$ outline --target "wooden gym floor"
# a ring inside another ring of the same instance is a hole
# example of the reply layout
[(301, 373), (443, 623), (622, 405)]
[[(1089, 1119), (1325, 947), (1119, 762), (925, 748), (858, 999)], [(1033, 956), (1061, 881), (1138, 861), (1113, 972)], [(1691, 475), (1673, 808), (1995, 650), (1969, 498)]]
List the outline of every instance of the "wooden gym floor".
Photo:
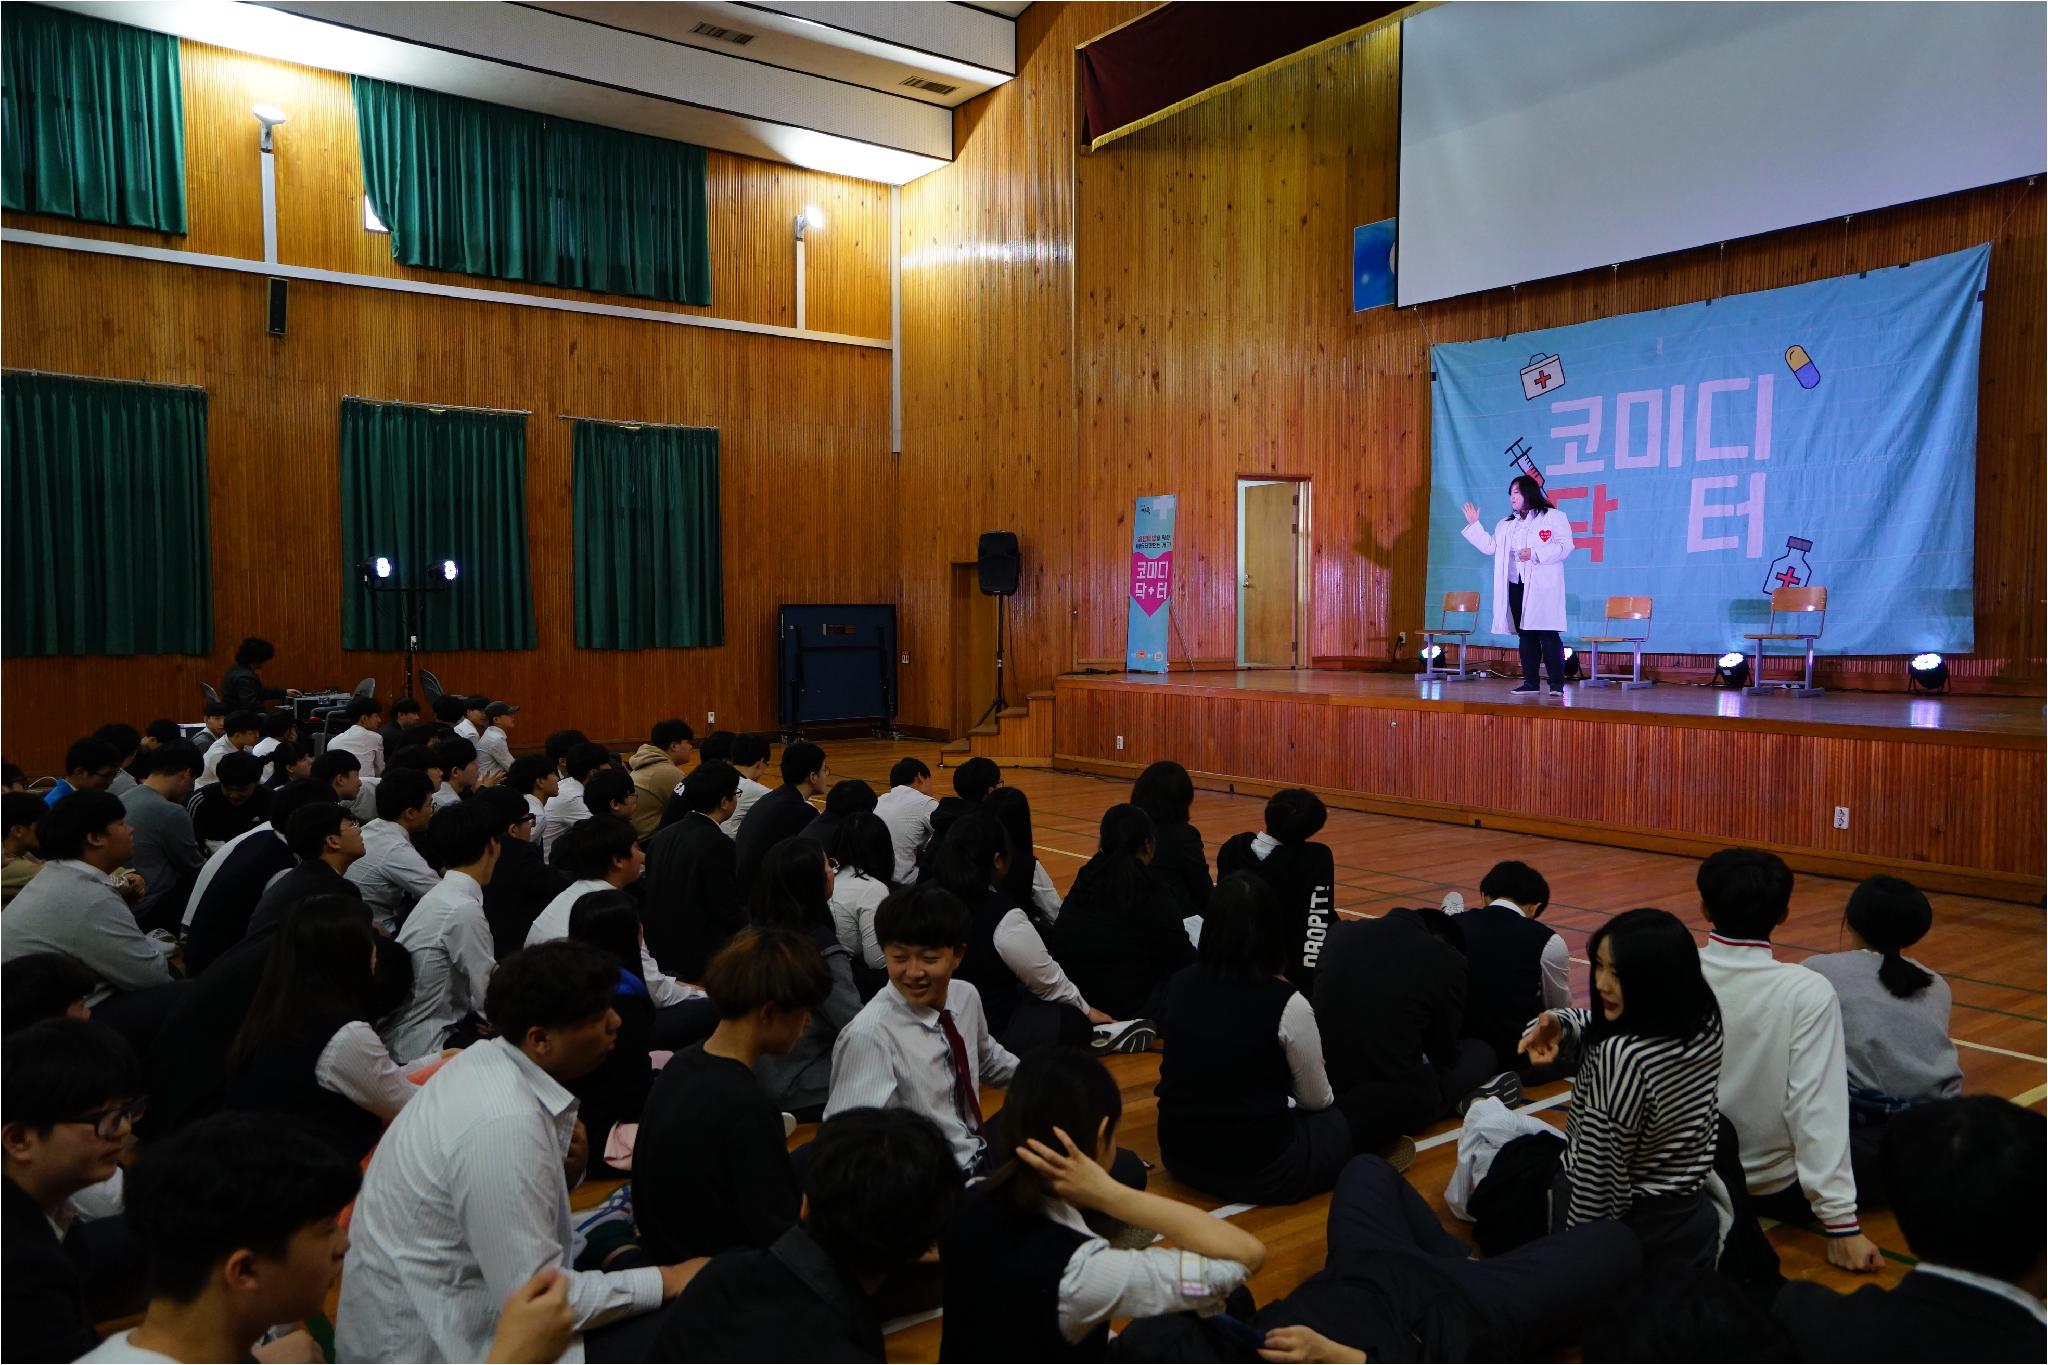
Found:
[[(1395, 906), (1434, 905), (1451, 889), (1474, 899), (1479, 878), (1497, 860), (1519, 858), (1542, 870), (1557, 896), (1544, 920), (1565, 936), (1574, 953), (1574, 1000), (1586, 1001), (1584, 947), (1593, 928), (1618, 911), (1646, 904), (1669, 909), (1705, 932), (1694, 886), (1695, 860), (1519, 834), (1333, 809), (1322, 839), (1335, 850), (1340, 913), (1373, 915)], [(1915, 955), (1949, 979), (1955, 998), (1953, 1025), (1968, 1092), (1996, 1094), (2040, 1110), (2048, 1093), (2042, 911), (2037, 907), (1937, 893), (1934, 928)], [(1012, 768), (1004, 776), (1032, 799), (1036, 853), (1063, 891), (1092, 851), (1101, 812), (1129, 795), (1126, 783), (1051, 770)], [(1270, 1259), (1250, 1287), (1261, 1303), (1282, 1296), (1322, 1266), (1328, 1198), (1286, 1207), (1234, 1208), (1231, 1217), (1266, 1241)], [(1158, 1162), (1155, 1102), (1158, 1054), (1107, 1058), (1122, 1087), (1126, 1111), (1117, 1140), (1152, 1163), (1152, 1189), (1213, 1209), (1218, 1202), (1180, 1186)], [(1795, 888), (1792, 917), (1777, 940), (1786, 959), (1842, 948), (1841, 912), (1852, 883), (1802, 874)], [(938, 771), (935, 745), (827, 742), (834, 777), (858, 777), (884, 790), (890, 762), (909, 753), (934, 765), (937, 791), (950, 792), (950, 771)], [(1443, 1211), (1442, 1192), (1456, 1159), (1454, 1119), (1418, 1139), (1419, 1155), (1406, 1175), (1456, 1234), (1466, 1228)], [(1848, 1289), (1871, 1281), (1828, 1267), (1819, 1235), (1784, 1225), (1770, 1231), (1788, 1275)], [(1236, 831), (1260, 828), (1263, 799), (1198, 791), (1192, 814), (1211, 853)], [(933, 1314), (892, 1322), (887, 1344), (892, 1362), (935, 1361), (941, 1328)], [(1913, 1264), (1891, 1215), (1879, 1211), (1865, 1218), (1865, 1229), (1887, 1254), (1877, 1283), (1894, 1284)], [(1526, 1101), (1562, 1128), (1570, 1086), (1562, 1083), (1534, 1090)], [(616, 1182), (589, 1182), (574, 1193), (578, 1209), (600, 1203)], [(814, 1129), (800, 1127), (791, 1145), (807, 1141)]]

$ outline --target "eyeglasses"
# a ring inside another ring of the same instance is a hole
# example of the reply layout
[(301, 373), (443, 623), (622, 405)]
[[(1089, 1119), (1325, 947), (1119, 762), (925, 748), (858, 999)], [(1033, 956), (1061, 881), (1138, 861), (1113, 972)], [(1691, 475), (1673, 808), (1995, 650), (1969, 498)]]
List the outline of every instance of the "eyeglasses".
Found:
[(139, 1096), (124, 1103), (116, 1105), (97, 1113), (60, 1119), (60, 1123), (73, 1123), (90, 1125), (101, 1140), (113, 1140), (122, 1136), (124, 1127), (139, 1122), (147, 1111), (147, 1096)]

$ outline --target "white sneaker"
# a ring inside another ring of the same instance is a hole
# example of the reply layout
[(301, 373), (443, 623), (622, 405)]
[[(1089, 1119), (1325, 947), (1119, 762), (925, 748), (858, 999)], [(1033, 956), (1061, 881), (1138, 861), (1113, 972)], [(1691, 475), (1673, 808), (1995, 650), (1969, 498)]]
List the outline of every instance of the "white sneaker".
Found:
[(1100, 1053), (1136, 1053), (1149, 1051), (1159, 1035), (1158, 1025), (1151, 1019), (1140, 1019), (1095, 1025), (1090, 1045), (1092, 1049)]
[(1461, 893), (1453, 891), (1446, 893), (1442, 900), (1440, 908), (1446, 915), (1455, 915), (1463, 913), (1466, 909), (1466, 903)]

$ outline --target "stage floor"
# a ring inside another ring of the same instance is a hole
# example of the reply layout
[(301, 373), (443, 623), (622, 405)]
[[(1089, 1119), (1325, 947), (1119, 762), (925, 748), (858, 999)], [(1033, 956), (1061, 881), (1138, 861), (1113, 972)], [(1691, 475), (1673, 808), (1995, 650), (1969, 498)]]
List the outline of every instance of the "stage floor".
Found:
[[(1815, 699), (1783, 695), (1749, 696), (1740, 691), (1673, 683), (1635, 690), (1570, 683), (1562, 700), (1543, 694), (1510, 695), (1516, 679), (1475, 677), (1465, 682), (1421, 682), (1411, 675), (1343, 670), (1256, 669), (1239, 671), (1065, 675), (1061, 684), (1180, 689), (1219, 697), (1274, 694), (1301, 700), (1322, 698), (1333, 704), (1414, 708), (1419, 701), (1459, 711), (1526, 713), (1613, 721), (1626, 714), (1645, 723), (1807, 732), (1819, 727), (1926, 732), (1918, 738), (1940, 742), (1988, 743), (2000, 748), (2048, 744), (2048, 705), (2041, 697), (1993, 697), (1833, 691)], [(1911, 742), (1916, 736), (1885, 735)]]
[(1699, 856), (1730, 844), (1771, 847), (1798, 869), (1856, 878), (1883, 870), (1930, 887), (2032, 902), (2042, 897), (2048, 832), (2040, 796), (2048, 781), (2043, 699), (1836, 692), (1809, 699), (1673, 684), (1638, 690), (1568, 685), (1565, 698), (1511, 694), (1509, 679), (1419, 683), (1412, 675), (1326, 670), (1246, 670), (1167, 674), (1067, 674), (1055, 680), (1052, 764), (1105, 775), (1133, 774), (1157, 758), (1179, 760), (1203, 785), (1245, 792), (1306, 785), (1336, 806)]

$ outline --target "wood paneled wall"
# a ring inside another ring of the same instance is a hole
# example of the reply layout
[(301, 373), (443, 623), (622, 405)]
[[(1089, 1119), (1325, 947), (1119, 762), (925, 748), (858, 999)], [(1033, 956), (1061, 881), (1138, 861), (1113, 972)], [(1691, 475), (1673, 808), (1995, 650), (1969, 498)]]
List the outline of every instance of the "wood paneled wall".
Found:
[[(1017, 25), (1018, 78), (962, 107), (956, 117), (956, 161), (907, 185), (902, 193), (903, 432), (900, 471), (904, 507), (899, 597), (903, 647), (912, 657), (902, 676), (902, 715), (907, 721), (945, 727), (951, 717), (955, 653), (971, 637), (970, 623), (954, 621), (949, 588), (952, 563), (973, 559), (979, 532), (1010, 529), (1020, 537), (1023, 569), (1019, 593), (1009, 606), (1006, 691), (1013, 703), (1069, 667), (1073, 654), (1069, 625), (1072, 531), (1077, 516), (1072, 343), (1074, 249), (1075, 45), (1151, 7), (1144, 3), (1084, 4), (1039, 3), (1024, 11)], [(969, 608), (994, 613), (995, 604), (983, 598)]]
[[(338, 405), (343, 395), (529, 409), (527, 486), (539, 649), (426, 656), (445, 684), (522, 702), (518, 744), (571, 724), (608, 740), (638, 735), (665, 714), (739, 729), (773, 722), (773, 609), (779, 601), (893, 601), (897, 513), (889, 435), (889, 355), (884, 351), (330, 285), (292, 284), (288, 335), (266, 335), (262, 277), (10, 246), (0, 258), (0, 329), (9, 366), (199, 385), (208, 389), (216, 646), (212, 658), (10, 659), (1, 678), (7, 755), (34, 771), (54, 768), (67, 742), (105, 720), (197, 715), (199, 680), (217, 681), (241, 635), (264, 634), (279, 648), (266, 680), (301, 687), (378, 676), (381, 695), (396, 695), (403, 657), (339, 649)], [(718, 426), (721, 432), (726, 643), (717, 649), (615, 653), (574, 649), (570, 429), (558, 413)], [(362, 231), (360, 170), (346, 78), (187, 43), (185, 65), (191, 234), (184, 239), (8, 214), (7, 225), (260, 258), (259, 161), (251, 102), (277, 101), (292, 119), (279, 133), (280, 256), (288, 263), (521, 290), (527, 287), (393, 266), (386, 238)], [(888, 188), (714, 153), (709, 164), (714, 302), (711, 315), (786, 325), (794, 324), (792, 217), (807, 202), (825, 208), (829, 226), (809, 238), (808, 320), (815, 329), (888, 336)]]
[[(1429, 473), (1428, 347), (1810, 281), (1994, 241), (1982, 347), (1976, 564), (1977, 655), (1950, 661), (1956, 688), (2040, 693), (2044, 663), (2044, 354), (2044, 186), (1997, 186), (1834, 222), (1418, 308), (1349, 312), (1350, 229), (1397, 212), (1399, 27), (1276, 70), (1078, 161), (1075, 260), (1079, 431), (1074, 512), (1076, 658), (1118, 659), (1122, 655), (1132, 499), (1142, 494), (1178, 493), (1176, 620), (1197, 659), (1233, 659), (1236, 618), (1234, 481), (1239, 475), (1305, 475), (1313, 480), (1313, 574), (1308, 654), (1354, 665), (1390, 660), (1396, 632), (1423, 626)], [(1823, 676), (1847, 686), (1904, 686), (1900, 660), (1829, 660)], [(1654, 659), (1698, 668), (1703, 659)]]

